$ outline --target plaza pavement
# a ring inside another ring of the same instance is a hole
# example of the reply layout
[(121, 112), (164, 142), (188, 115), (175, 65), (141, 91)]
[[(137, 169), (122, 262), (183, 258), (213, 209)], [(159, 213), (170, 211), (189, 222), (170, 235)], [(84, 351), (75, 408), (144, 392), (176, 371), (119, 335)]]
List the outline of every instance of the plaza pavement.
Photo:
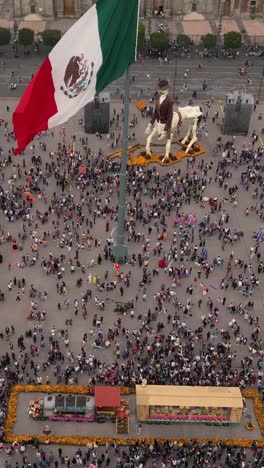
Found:
[[(160, 65), (157, 59), (146, 58), (131, 66), (131, 76), (135, 75), (130, 87), (130, 96), (134, 99), (140, 98), (142, 95), (148, 97), (156, 89), (159, 78), (164, 78), (168, 79), (175, 96), (182, 96), (186, 99), (192, 95), (193, 91), (197, 92), (198, 99), (206, 100), (212, 97), (216, 99), (224, 99), (226, 94), (234, 87), (241, 87), (251, 93), (256, 98), (260, 95), (260, 99), (264, 100), (264, 84), (261, 80), (263, 69), (263, 57), (249, 57), (249, 70), (247, 75), (239, 75), (240, 68), (244, 66), (245, 56), (243, 50), (237, 59), (200, 58), (195, 55), (195, 47), (190, 58), (176, 58), (173, 54), (169, 55), (169, 62)], [(45, 47), (41, 45), (41, 56), (37, 55), (32, 51), (30, 56), (23, 56), (23, 48), (19, 48), (21, 56), (17, 58), (13, 57), (12, 49), (7, 47), (0, 49), (7, 50), (6, 69), (0, 68), (0, 96), (13, 98), (20, 97), (23, 93), (32, 76), (39, 67), (48, 51)], [(124, 76), (109, 85), (106, 90), (114, 97), (121, 94), (124, 87)], [(10, 90), (10, 82), (16, 82), (17, 90)], [(204, 80), (208, 86), (205, 92), (202, 88)], [(187, 68), (189, 70), (187, 79), (183, 78)], [(14, 72), (15, 78), (11, 78), (11, 72)], [(249, 77), (251, 84), (246, 83)], [(203, 68), (198, 68), (201, 63)], [(188, 84), (185, 90), (184, 84)]]
[[(48, 300), (40, 305), (47, 313), (47, 319), (44, 325), (44, 336), (47, 337), (53, 325), (58, 329), (65, 328), (65, 318), (69, 317), (73, 318), (73, 326), (69, 327), (70, 349), (76, 354), (80, 351), (83, 333), (90, 331), (92, 315), (98, 311), (93, 301), (88, 303), (88, 318), (85, 322), (80, 314), (75, 318), (72, 309), (57, 311), (57, 304), (61, 297), (57, 296), (54, 277), (46, 275), (39, 264), (22, 270), (15, 266), (8, 272), (8, 264), (18, 262), (22, 255), (28, 253), (31, 259), (30, 239), (26, 239), (22, 253), (13, 253), (8, 243), (0, 247), (0, 251), (3, 255), (3, 263), (0, 267), (1, 289), (6, 293), (6, 302), (0, 304), (0, 331), (4, 331), (5, 327), (14, 324), (17, 331), (15, 337), (33, 327), (32, 322), (25, 320), (30, 304), (28, 290), (31, 283), (39, 290), (48, 290)], [(242, 258), (249, 261), (249, 248), (253, 243), (252, 236), (258, 229), (261, 223), (256, 215), (245, 216), (245, 208), (252, 205), (251, 195), (254, 187), (250, 187), (248, 193), (240, 187), (241, 168), (232, 170), (233, 176), (228, 185), (239, 185), (238, 207), (227, 204), (222, 206), (230, 215), (229, 226), (244, 232), (244, 237), (231, 248), (229, 244), (224, 253), (216, 236), (206, 238), (210, 261), (218, 255), (228, 258), (232, 250), (235, 258)], [(224, 272), (219, 268), (212, 275), (208, 281), (202, 279), (209, 287), (209, 292), (200, 311), (197, 307), (197, 301), (201, 294), (201, 287), (198, 281), (192, 297), (194, 304), (191, 316), (185, 316), (188, 327), (194, 329), (201, 325), (201, 314), (207, 314), (206, 301), (209, 296), (216, 302), (218, 296), (222, 297), (223, 293), (218, 286)], [(170, 287), (168, 277), (163, 270), (148, 288), (146, 304), (140, 297), (135, 309), (135, 318), (122, 317), (122, 323), (131, 330), (138, 326), (137, 315), (145, 312), (147, 308), (154, 308), (153, 295), (163, 282)], [(200, 142), (207, 152), (203, 157), (208, 164), (211, 160), (215, 168), (220, 156), (214, 156), (212, 150), (219, 135), (219, 127), (209, 119), (207, 127), (208, 137), (204, 136)], [(7, 290), (8, 281), (15, 276), (17, 279), (25, 277), (27, 281), (26, 293), (21, 302), (15, 302), (16, 294)], [(126, 273), (132, 269), (131, 287), (125, 292), (125, 300), (131, 300), (138, 292), (138, 283), (141, 278), (136, 272), (138, 268), (127, 264), (121, 268)], [(255, 305), (253, 316), (262, 316), (264, 300), (263, 277), (260, 277), (260, 286), (255, 289), (253, 298)], [(83, 128), (79, 126), (78, 120), (82, 116), (82, 111), (66, 124), (66, 139), (68, 143), (74, 133), (78, 137), (84, 135)], [(145, 142), (144, 130), (148, 121), (141, 118), (133, 102), (130, 106), (130, 117), (136, 114), (139, 119), (139, 123), (135, 130), (137, 141)], [(93, 350), (91, 339), (86, 346), (87, 355), (94, 354), (102, 361), (111, 362), (116, 358), (111, 350)], [(65, 280), (71, 302), (76, 297), (80, 298), (80, 290), (75, 285), (78, 274), (72, 276), (66, 271)], [(17, 102), (6, 98), (0, 103), (0, 118), (7, 119), (10, 123), (12, 114)], [(195, 214), (198, 219), (195, 235), (197, 240), (198, 224), (209, 211), (192, 202), (190, 206), (185, 206), (184, 211), (189, 214)], [(240, 360), (248, 354), (248, 346), (238, 345), (233, 340), (231, 352), (236, 354), (233, 366), (240, 368)], [(54, 130), (55, 136), (42, 138), (47, 144), (47, 152), (40, 154), (45, 161), (50, 151), (54, 150), (60, 137), (60, 128)], [(113, 312), (113, 303), (109, 302), (104, 312), (104, 331), (111, 327), (117, 318)], [(109, 233), (105, 233), (105, 220), (99, 219), (91, 233), (102, 240), (102, 247)], [(105, 153), (109, 151), (105, 135), (102, 140), (97, 140), (94, 135), (89, 135), (89, 145), (95, 152), (100, 146)], [(228, 313), (224, 307), (220, 307), (220, 315), (217, 327), (218, 331), (223, 328), (228, 329), (229, 323), (233, 316)], [(1, 226), (15, 237), (22, 226), (20, 221), (9, 223), (1, 216)], [(255, 130), (259, 134), (263, 123), (257, 119), (258, 114), (264, 111), (264, 107), (261, 103), (253, 115), (249, 135)], [(223, 198), (223, 190), (212, 181), (205, 189), (204, 196)], [(104, 261), (99, 267), (96, 263), (91, 272), (102, 276), (105, 270), (109, 269), (110, 279), (114, 279), (114, 270), (112, 264)], [(248, 302), (238, 291), (229, 290), (224, 292), (227, 298), (226, 304), (232, 301), (236, 304)], [(17, 411), (23, 420), (23, 433), (31, 432), (32, 423), (26, 416), (26, 405), (22, 404)], [(205, 435), (207, 428), (203, 426), (194, 429), (187, 425), (182, 428), (178, 427), (174, 430), (188, 438), (193, 431), (198, 431), (201, 436)], [(186, 303), (186, 287), (194, 281), (186, 278), (176, 290), (178, 300), (182, 303)], [(236, 316), (242, 334), (250, 338), (252, 329), (242, 316)], [(40, 259), (50, 252), (61, 254), (62, 250), (57, 248), (56, 243), (49, 241), (47, 248), (40, 248)], [(103, 250), (99, 248), (97, 250), (83, 251), (81, 260), (86, 266), (93, 257), (96, 261), (97, 254)], [(179, 164), (168, 168), (157, 167), (159, 174), (186, 169), (186, 159)], [(2, 125), (0, 129), (1, 145), (7, 152), (15, 143), (6, 143)], [(46, 188), (48, 199), (56, 189), (54, 178), (50, 178)], [(141, 252), (140, 244), (129, 243), (129, 254)], [(4, 188), (8, 189), (8, 179), (12, 172), (12, 165), (5, 170)], [(249, 137), (236, 137), (236, 144), (239, 150), (245, 142), (249, 141)], [(27, 169), (31, 166), (31, 150), (29, 145), (25, 153)], [(0, 355), (9, 350), (9, 343), (0, 340)], [(221, 118), (221, 105), (217, 101), (208, 112), (210, 116), (218, 109)], [(43, 200), (37, 200), (33, 209), (45, 210), (45, 206)], [(119, 286), (110, 297), (114, 300), (121, 300)], [(79, 384), (88, 384), (89, 376), (79, 375)], [(149, 264), (151, 270), (157, 266), (157, 257), (151, 257)], [(118, 102), (113, 102), (110, 108), (120, 112), (122, 105)], [(172, 238), (173, 224), (168, 218), (168, 237)], [(38, 361), (41, 365), (46, 355), (45, 349), (39, 356)], [(151, 248), (157, 242), (155, 232), (151, 237)], [(52, 228), (49, 224), (39, 227), (40, 232)], [(115, 206), (117, 202), (117, 194), (115, 191), (111, 203)], [(146, 234), (146, 228), (141, 225), (136, 230)], [(223, 428), (214, 428), (214, 437), (221, 432)], [(22, 157), (13, 158), (14, 163), (22, 163)], [(253, 416), (253, 407), (249, 404), (248, 413)], [(51, 370), (43, 374), (44, 378), (47, 374), (53, 379)], [(116, 224), (110, 221), (110, 233)], [(149, 199), (147, 194), (144, 199), (144, 203), (148, 203)], [(187, 128), (183, 126), (181, 132), (183, 135)], [(253, 369), (256, 365), (256, 358), (253, 359)], [(224, 142), (231, 138), (224, 136)], [(242, 427), (240, 434), (244, 436), (244, 431)], [(197, 157), (195, 168), (200, 161)], [(43, 422), (38, 427), (42, 431)], [(4, 454), (0, 454), (0, 460), (4, 458)], [(8, 104), (10, 112), (5, 111)], [(91, 271), (87, 269), (86, 277)], [(73, 195), (78, 198), (77, 191)], [(19, 423), (21, 431), (21, 419)], [(166, 321), (165, 315), (162, 320)], [(77, 150), (79, 144), (77, 139)], [(68, 425), (66, 431), (70, 430)], [(263, 339), (263, 329), (261, 335)], [(163, 431), (161, 426), (161, 436)], [(148, 433), (148, 429), (143, 429)]]

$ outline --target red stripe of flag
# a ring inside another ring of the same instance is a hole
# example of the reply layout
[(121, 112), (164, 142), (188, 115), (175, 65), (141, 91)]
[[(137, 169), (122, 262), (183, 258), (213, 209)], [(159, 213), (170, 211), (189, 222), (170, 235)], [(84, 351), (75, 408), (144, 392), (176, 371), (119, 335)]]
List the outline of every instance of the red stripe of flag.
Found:
[(57, 106), (55, 100), (55, 90), (52, 78), (52, 68), (49, 58), (46, 58), (42, 65), (36, 73), (26, 89), (13, 115), (13, 123), (14, 131), (18, 145), (13, 154), (19, 154), (27, 146), (37, 133), (48, 129), (48, 120), (58, 112)]

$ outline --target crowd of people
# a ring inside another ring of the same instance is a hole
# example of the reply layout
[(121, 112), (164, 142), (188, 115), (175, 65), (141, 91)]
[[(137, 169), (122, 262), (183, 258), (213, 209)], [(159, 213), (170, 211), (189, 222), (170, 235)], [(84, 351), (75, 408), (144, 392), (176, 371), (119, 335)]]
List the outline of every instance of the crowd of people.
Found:
[[(106, 467), (127, 468), (142, 468), (146, 467), (153, 468), (162, 468), (178, 466), (183, 467), (200, 467), (207, 468), (212, 467), (223, 468), (227, 466), (231, 468), (241, 467), (244, 468), (249, 467), (258, 468), (263, 466), (263, 450), (257, 448), (253, 441), (251, 450), (241, 448), (227, 447), (220, 443), (201, 443), (199, 444), (194, 441), (189, 441), (186, 445), (180, 444), (175, 444), (169, 441), (162, 443), (156, 441), (152, 444), (136, 442), (133, 446), (128, 439), (127, 446), (110, 445), (107, 443), (105, 447), (98, 447), (97, 443), (89, 445), (83, 449), (78, 449), (75, 453), (70, 456), (66, 454), (64, 449), (60, 448), (51, 450), (43, 449), (33, 439), (34, 449), (34, 462), (30, 462), (27, 446), (16, 443), (10, 447), (4, 447), (0, 444), (0, 450), (5, 450), (7, 458), (1, 465), (6, 468), (14, 468), (28, 467), (32, 468), (45, 467), (56, 467), (63, 466), (67, 467), (86, 466), (90, 468)], [(12, 462), (16, 454), (22, 461)]]
[[(105, 157), (112, 143), (119, 144), (123, 110), (117, 106), (111, 118), (111, 133), (91, 144), (90, 138), (75, 135), (65, 136), (65, 131), (40, 133), (26, 153), (17, 158), (12, 155), (14, 136), (7, 116), (1, 120), (0, 203), (0, 249), (3, 257), (0, 298), (0, 307), (6, 311), (14, 306), (16, 313), (3, 318), (4, 325), (0, 332), (0, 347), (3, 351), (0, 359), (1, 421), (0, 452), (5, 467), (85, 466), (150, 467), (184, 466), (203, 467), (262, 467), (264, 454), (252, 441), (252, 450), (225, 447), (221, 443), (174, 445), (169, 441), (151, 446), (144, 444), (100, 448), (95, 444), (65, 456), (63, 451), (39, 446), (36, 440), (31, 441), (35, 449), (17, 443), (11, 445), (5, 443), (5, 420), (10, 387), (16, 383), (41, 385), (50, 383), (133, 386), (145, 380), (150, 384), (257, 387), (263, 397), (263, 330), (261, 326), (261, 286), (264, 270), (262, 238), (257, 232), (264, 216), (263, 148), (259, 143), (257, 130), (242, 141), (234, 137), (217, 137), (204, 157), (190, 158), (171, 168), (128, 166), (125, 228), (129, 249), (128, 257), (123, 259), (117, 269), (112, 268), (116, 258), (112, 255), (113, 231), (116, 225), (120, 162)], [(201, 125), (202, 144), (208, 145), (208, 129), (218, 129), (219, 116), (214, 104), (209, 101)], [(132, 115), (134, 137), (140, 133), (145, 117)], [(112, 312), (117, 301), (130, 304), (128, 311)], [(251, 219), (247, 226), (242, 218)]]

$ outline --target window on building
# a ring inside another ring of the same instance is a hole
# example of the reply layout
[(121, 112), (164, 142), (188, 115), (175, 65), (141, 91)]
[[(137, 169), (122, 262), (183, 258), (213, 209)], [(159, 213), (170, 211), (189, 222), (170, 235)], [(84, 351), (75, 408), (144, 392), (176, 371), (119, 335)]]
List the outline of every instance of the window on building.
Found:
[(196, 3), (192, 3), (192, 11), (197, 11), (197, 4)]
[(31, 6), (31, 14), (35, 14), (36, 12), (36, 5), (35, 4), (31, 4), (30, 8)]
[(256, 1), (252, 0), (251, 2), (250, 0), (250, 18), (253, 19), (255, 18), (256, 10)]

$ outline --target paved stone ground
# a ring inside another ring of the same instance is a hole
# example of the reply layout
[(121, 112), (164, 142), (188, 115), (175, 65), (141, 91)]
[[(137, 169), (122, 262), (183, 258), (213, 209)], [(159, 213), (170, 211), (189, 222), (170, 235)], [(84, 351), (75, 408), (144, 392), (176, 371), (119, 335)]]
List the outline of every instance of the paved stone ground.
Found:
[[(65, 327), (65, 318), (73, 318), (73, 326), (69, 328), (70, 349), (75, 355), (80, 352), (83, 333), (90, 331), (92, 315), (98, 310), (93, 302), (88, 303), (88, 318), (85, 322), (80, 313), (75, 318), (72, 303), (75, 297), (80, 298), (81, 290), (75, 287), (76, 279), (80, 274), (71, 275), (67, 270), (64, 277), (71, 303), (69, 310), (57, 311), (57, 303), (63, 299), (56, 293), (55, 278), (45, 274), (39, 263), (33, 267), (21, 270), (18, 266), (14, 266), (8, 272), (8, 264), (20, 261), (22, 254), (28, 253), (30, 258), (34, 257), (30, 250), (31, 240), (26, 239), (22, 253), (12, 253), (10, 244), (5, 244), (0, 247), (4, 260), (0, 268), (1, 289), (6, 293), (7, 301), (0, 304), (0, 331), (4, 331), (5, 327), (14, 324), (16, 328), (16, 334), (10, 341), (15, 343), (18, 336), (34, 325), (25, 319), (31, 302), (27, 291), (31, 283), (38, 289), (48, 291), (48, 301), (39, 305), (47, 312), (47, 319), (44, 325), (44, 337), (48, 336), (53, 325), (58, 329)], [(228, 203), (223, 206), (230, 216), (229, 226), (244, 232), (244, 238), (222, 252), (220, 243), (215, 236), (206, 239), (210, 262), (218, 255), (227, 260), (232, 249), (235, 258), (242, 258), (249, 262), (249, 250), (254, 243), (251, 236), (258, 230), (261, 223), (256, 213), (245, 217), (245, 208), (255, 204), (252, 195), (254, 187), (250, 187), (248, 192), (244, 191), (240, 184), (240, 174), (244, 167), (232, 169), (233, 176), (228, 185), (239, 185), (238, 205), (236, 208)], [(170, 280), (165, 271), (161, 271), (158, 276), (147, 289), (147, 302), (143, 301), (141, 295), (135, 309), (135, 318), (122, 317), (122, 324), (131, 330), (140, 326), (136, 317), (154, 306), (153, 296), (163, 282), (167, 286), (171, 286)], [(222, 270), (219, 268), (214, 270), (208, 282), (202, 275), (201, 282), (209, 287), (209, 292), (206, 298), (211, 297), (215, 302), (225, 294), (227, 298), (227, 305), (231, 300), (236, 304), (249, 302), (239, 292), (231, 289), (223, 293), (218, 286), (224, 275)], [(200, 143), (208, 151), (204, 156), (205, 161), (213, 164), (212, 176), (214, 177), (216, 166), (220, 156), (213, 155), (212, 150), (219, 135), (219, 127), (209, 119), (207, 127), (208, 135), (203, 137)], [(96, 260), (98, 253), (102, 252), (105, 241), (109, 236), (105, 231), (105, 221), (99, 218), (92, 231), (93, 235), (102, 240), (101, 248), (82, 251), (81, 261), (86, 267), (92, 258)], [(194, 305), (192, 311), (192, 316), (185, 316), (188, 327), (194, 329), (201, 325), (201, 315), (207, 312), (205, 303), (200, 311), (197, 306), (197, 301), (202, 295), (202, 289), (198, 281), (192, 297)], [(15, 276), (19, 279), (25, 277), (27, 282), (26, 293), (20, 302), (16, 302), (16, 291), (8, 292), (7, 282)], [(137, 273), (138, 268), (126, 265), (121, 268), (126, 273), (132, 269), (131, 287), (125, 292), (125, 300), (130, 300), (137, 294), (140, 277)], [(253, 298), (255, 305), (252, 315), (261, 317), (264, 301), (263, 276), (257, 274), (260, 278), (260, 286), (255, 290)], [(113, 350), (93, 350), (91, 338), (85, 346), (87, 354), (95, 354), (100, 361), (112, 362), (115, 358)], [(72, 135), (83, 136), (83, 128), (79, 126), (78, 121), (83, 114), (79, 113), (66, 126), (66, 139), (69, 144)], [(248, 345), (238, 345), (233, 339), (231, 352), (236, 354), (233, 363), (234, 367), (240, 368), (240, 360), (249, 354)], [(26, 404), (21, 404), (18, 410), (19, 415), (18, 432), (23, 428), (23, 432), (30, 432), (33, 424), (26, 416)], [(129, 116), (136, 114), (139, 118), (139, 123), (135, 130), (137, 139), (140, 143), (145, 141), (143, 133), (147, 123), (146, 119), (141, 119), (135, 105), (131, 103)], [(114, 271), (111, 263), (103, 261), (100, 266), (95, 263), (94, 267), (86, 272), (85, 279), (90, 272), (103, 276), (105, 270), (109, 270), (109, 279), (114, 281)], [(16, 105), (15, 100), (4, 99), (0, 106), (0, 117), (11, 121), (12, 112)], [(48, 158), (48, 152), (54, 150), (56, 143), (60, 138), (60, 129), (55, 129), (54, 137), (49, 136), (41, 139), (47, 143), (47, 152), (38, 151), (44, 160)], [(197, 271), (194, 265), (192, 277), (182, 281), (182, 286), (176, 289), (178, 301), (186, 304), (186, 287), (192, 283)], [(210, 210), (201, 208), (199, 204), (192, 203), (184, 208), (185, 213), (197, 215), (198, 221), (196, 226)], [(8, 223), (1, 213), (1, 227), (15, 237), (22, 227), (21, 222)], [(233, 317), (224, 307), (220, 306), (220, 315), (217, 330), (228, 329), (229, 323)], [(116, 320), (111, 301), (105, 308), (103, 328), (107, 330)], [(226, 194), (213, 181), (207, 185), (203, 195), (221, 198)], [(47, 248), (41, 248), (39, 258), (47, 258), (50, 251), (60, 254), (66, 251), (58, 248), (56, 243), (50, 239)], [(105, 137), (100, 141), (89, 135), (89, 146), (96, 151), (100, 146), (105, 153), (109, 151)], [(257, 115), (264, 110), (264, 106), (260, 104), (253, 116), (249, 136), (254, 128), (259, 134), (263, 124), (257, 119)], [(236, 316), (242, 334), (250, 338), (253, 329), (242, 316)], [(169, 169), (157, 167), (160, 174), (186, 169), (186, 160)], [(4, 137), (3, 125), (0, 129), (1, 145), (7, 152), (15, 143), (7, 143)], [(177, 427), (174, 432), (189, 437), (196, 429), (185, 426), (182, 430)], [(54, 191), (58, 190), (53, 176), (46, 190), (49, 199)], [(2, 185), (7, 191), (9, 178), (13, 170), (12, 165), (5, 169), (5, 180)], [(129, 243), (129, 254), (137, 253), (142, 250), (140, 244)], [(249, 141), (249, 137), (236, 137), (236, 145), (239, 150), (244, 143)], [(0, 341), (0, 356), (9, 349), (9, 342)], [(33, 151), (29, 147), (25, 153), (27, 169), (31, 166), (30, 159)], [(167, 220), (169, 240), (173, 232), (172, 214)], [(44, 348), (37, 359), (40, 365), (46, 360), (47, 352)], [(33, 210), (38, 209), (43, 212), (45, 208), (43, 200), (37, 200)], [(78, 375), (79, 384), (87, 384), (90, 379), (88, 375)], [(39, 234), (43, 234), (44, 230), (52, 230), (52, 224), (38, 226)], [(216, 109), (221, 113), (221, 107), (217, 101), (208, 113), (212, 116)], [(122, 300), (118, 287), (110, 297), (114, 300)], [(157, 257), (151, 256), (149, 266), (151, 270), (157, 266)], [(151, 248), (157, 241), (157, 236), (154, 230), (150, 238)], [(199, 434), (206, 437), (208, 428), (199, 426)], [(214, 436), (221, 436), (224, 428), (214, 428)], [(51, 370), (42, 373), (44, 381), (47, 374), (55, 384)], [(147, 235), (146, 227), (140, 224), (137, 231)], [(117, 193), (115, 189), (111, 202), (114, 207), (117, 202)], [(111, 107), (120, 112), (121, 104), (114, 102)], [(12, 159), (14, 163), (22, 163), (22, 157)], [(245, 433), (242, 427), (236, 434), (244, 437)], [(253, 415), (253, 409), (249, 402), (248, 413)], [(79, 192), (74, 189), (74, 198), (79, 199)], [(116, 224), (110, 220), (110, 233)], [(198, 226), (195, 230), (195, 243), (198, 239)], [(150, 202), (147, 194), (144, 199), (144, 203)], [(168, 312), (173, 312), (173, 306), (169, 305)], [(120, 338), (122, 351), (125, 342)], [(10, 106), (10, 112), (6, 113), (6, 105)], [(252, 367), (256, 370), (256, 356)], [(256, 260), (252, 259), (253, 267), (256, 268)], [(0, 454), (0, 461), (5, 459), (4, 454)], [(199, 162), (199, 157), (194, 165), (197, 169)], [(42, 431), (43, 423), (39, 423), (39, 430)], [(97, 294), (94, 286), (88, 285), (93, 289), (93, 293)], [(151, 428), (144, 429), (144, 436)], [(73, 449), (67, 448), (64, 452), (68, 453)], [(166, 317), (162, 315), (161, 320), (166, 322)], [(71, 256), (76, 251), (73, 245)], [(216, 219), (217, 215), (211, 215), (212, 219)], [(263, 256), (263, 244), (260, 250)], [(77, 140), (77, 150), (80, 144)], [(100, 297), (105, 298), (105, 292)], [(17, 184), (23, 183), (19, 179)], [(258, 437), (257, 430), (254, 436)]]
[[(248, 193), (241, 190), (237, 208), (229, 205), (225, 206), (230, 215), (230, 226), (245, 232), (244, 239), (233, 246), (234, 256), (240, 258), (244, 257), (253, 243), (252, 234), (257, 231), (261, 223), (257, 216), (253, 215), (249, 218), (244, 216), (245, 207), (252, 205), (248, 200)], [(49, 317), (48, 322), (51, 328), (54, 324), (57, 329), (61, 322), (61, 318), (67, 315), (64, 311), (58, 312), (49, 312), (50, 308), (55, 309), (57, 296), (54, 290), (54, 279), (46, 275), (43, 270), (36, 266), (25, 270), (19, 270), (16, 266), (8, 274), (9, 279), (14, 275), (21, 277), (27, 275), (28, 286), (33, 281), (36, 288), (43, 288), (43, 281), (45, 281), (45, 288), (49, 293), (48, 301), (42, 307), (47, 310)], [(19, 307), (14, 294), (11, 294), (7, 302), (1, 305), (3, 319), (2, 326), (6, 326), (11, 321), (17, 322), (19, 312), (22, 320), (26, 317), (30, 302), (28, 297), (24, 298)], [(217, 158), (211, 154), (219, 131), (217, 127), (210, 124), (208, 130), (208, 137), (203, 137), (201, 143), (207, 150), (205, 157), (207, 161), (212, 161), (216, 167)], [(79, 349), (79, 330), (84, 322), (80, 316), (75, 319), (77, 323), (72, 331), (71, 346), (74, 353)], [(81, 114), (73, 118), (66, 126), (66, 136), (70, 141), (70, 135), (74, 134), (83, 135), (83, 129), (77, 125)], [(210, 258), (223, 253), (217, 239), (213, 237), (208, 239), (208, 251), (213, 253)], [(4, 262), (2, 266), (2, 272), (6, 269), (7, 265), (21, 259), (19, 255), (4, 249)], [(187, 210), (189, 214), (196, 214), (199, 222), (207, 211), (203, 209), (198, 205), (191, 205)], [(105, 221), (101, 219), (95, 224), (95, 234), (103, 241), (106, 236), (104, 229)], [(101, 147), (107, 151), (106, 138), (101, 141), (96, 140), (94, 136), (89, 136), (89, 143), (95, 150)], [(209, 197), (217, 195), (221, 197), (221, 193), (214, 183), (207, 185), (204, 195)], [(55, 136), (46, 138), (47, 144), (47, 152), (54, 150), (54, 141), (58, 140), (60, 129), (55, 129)], [(49, 251), (61, 253), (52, 242), (40, 251), (40, 257), (47, 257)], [(3, 221), (6, 230), (15, 236), (21, 227), (20, 223), (7, 224)], [(143, 121), (136, 130), (138, 141), (144, 142), (144, 131), (147, 121)], [(16, 103), (6, 101), (1, 110), (0, 117), (7, 117), (5, 110), (6, 103), (10, 106), (9, 120)], [(254, 302), (260, 305), (263, 299), (263, 290), (259, 287), (254, 294)], [(220, 268), (209, 281), (215, 287), (223, 275)], [(92, 258), (97, 259), (97, 252), (89, 251), (84, 253), (83, 261), (87, 263)], [(251, 125), (251, 130), (259, 131), (261, 122), (256, 119), (257, 115), (254, 113)], [(138, 280), (134, 277), (127, 299), (132, 299)], [(75, 279), (71, 279), (67, 273), (68, 279), (71, 283), (71, 295), (80, 294), (80, 290), (74, 287)], [(185, 294), (185, 287), (177, 289), (177, 296), (180, 302), (184, 302)], [(221, 294), (221, 290), (210, 288), (210, 295), (214, 300)], [(96, 265), (93, 271), (102, 274), (107, 268), (104, 262), (101, 266)], [(240, 170), (233, 172), (232, 185), (239, 182)], [(49, 197), (55, 191), (52, 179), (46, 190)], [(156, 284), (150, 284), (148, 296), (150, 300), (156, 289)], [(34, 207), (43, 211), (44, 204), (42, 200), (35, 203)], [(230, 322), (230, 316), (224, 313), (222, 318), (226, 326)], [(29, 159), (32, 153), (29, 147), (26, 151), (27, 165), (30, 166)], [(109, 357), (109, 351), (98, 351), (104, 359)], [(113, 300), (120, 300), (119, 290), (115, 290)], [(237, 137), (239, 146), (246, 141), (245, 137)], [(172, 233), (173, 227), (172, 219), (168, 222), (169, 233)], [(30, 253), (30, 242), (26, 242), (24, 251)], [(8, 175), (11, 171), (8, 167), (4, 186), (8, 186)], [(242, 321), (242, 326), (245, 333), (249, 332), (248, 326)], [(112, 203), (114, 207), (117, 201), (117, 193), (115, 191)], [(137, 245), (131, 245), (130, 254), (136, 249), (141, 250)], [(194, 302), (201, 292), (199, 288), (194, 293)], [(131, 118), (133, 113), (137, 113), (135, 106), (131, 104)], [(155, 258), (150, 260), (152, 267), (156, 266), (157, 261)], [(166, 168), (159, 168), (160, 175), (166, 173)], [(162, 283), (167, 278), (165, 274), (158, 279)], [(110, 233), (116, 224), (110, 221)], [(196, 313), (190, 320), (196, 325)], [(186, 166), (185, 159), (181, 164), (183, 170)], [(211, 112), (218, 108), (222, 112), (217, 103)], [(130, 270), (130, 266), (124, 266), (124, 271)], [(229, 250), (223, 254), (226, 258), (229, 254)], [(243, 295), (239, 295), (239, 302), (243, 299)], [(146, 230), (140, 226), (140, 230), (142, 233)], [(260, 310), (256, 309), (256, 315), (260, 314)], [(134, 322), (127, 319), (131, 326)], [(181, 166), (174, 166), (177, 171)], [(114, 105), (117, 110), (122, 107)], [(49, 227), (44, 225), (43, 230)], [(239, 355), (236, 363), (240, 361)], [(106, 319), (109, 313), (105, 313)], [(111, 319), (105, 326), (111, 323)], [(153, 242), (157, 241), (154, 236)], [(190, 282), (186, 279), (185, 284)]]
[[(211, 97), (224, 99), (226, 94), (235, 86), (242, 86), (257, 98), (260, 92), (260, 98), (264, 100), (264, 83), (261, 90), (260, 88), (263, 62), (263, 57), (249, 57), (249, 71), (247, 75), (239, 76), (239, 69), (244, 66), (245, 57), (242, 50), (239, 58), (233, 59), (217, 59), (215, 58), (203, 59), (196, 57), (194, 48), (190, 59), (180, 57), (176, 59), (172, 54), (169, 58), (169, 63), (160, 66), (156, 59), (145, 58), (142, 62), (132, 65), (130, 74), (135, 76), (135, 81), (131, 83), (130, 92), (131, 97), (135, 99), (141, 96), (149, 96), (157, 86), (158, 80), (164, 78), (169, 79), (172, 93), (175, 82), (175, 95), (180, 97), (182, 92), (182, 99), (187, 100), (195, 90), (200, 100), (210, 99)], [(14, 59), (13, 54), (11, 49), (4, 48), (8, 53), (8, 57), (5, 70), (0, 68), (0, 96), (15, 97), (21, 96), (32, 76), (38, 68), (44, 57), (46, 50), (42, 45), (41, 50), (41, 56), (37, 56), (32, 53), (30, 56), (23, 57), (23, 50), (20, 50), (21, 57)], [(106, 88), (114, 98), (117, 93), (121, 94), (124, 84), (124, 76)], [(14, 81), (17, 83), (17, 90), (10, 91), (10, 83)], [(203, 91), (202, 86), (205, 79), (207, 86), (207, 90)], [(187, 79), (184, 79), (184, 74), (187, 68), (189, 71)], [(252, 81), (251, 85), (246, 84), (249, 77)], [(11, 78), (11, 72), (14, 72), (16, 78)], [(198, 68), (199, 63), (202, 63), (202, 69)], [(185, 83), (187, 83), (187, 89), (183, 88)]]

